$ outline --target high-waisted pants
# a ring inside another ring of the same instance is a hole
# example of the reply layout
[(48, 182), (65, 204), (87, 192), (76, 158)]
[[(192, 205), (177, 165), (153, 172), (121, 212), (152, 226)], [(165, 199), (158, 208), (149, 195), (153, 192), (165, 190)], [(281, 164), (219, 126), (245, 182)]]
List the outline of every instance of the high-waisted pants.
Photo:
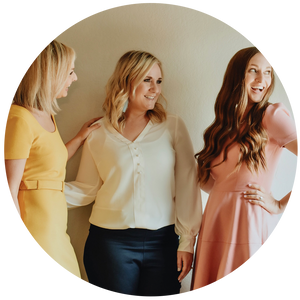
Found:
[(174, 225), (164, 227), (157, 230), (139, 229), (132, 229), (116, 230), (100, 228), (91, 224), (89, 235), (86, 242), (84, 254), (84, 263), (88, 278), (90, 283), (105, 289), (124, 294), (146, 296), (158, 296), (175, 294), (179, 293), (181, 285), (178, 280), (177, 261), (178, 236), (174, 233)]

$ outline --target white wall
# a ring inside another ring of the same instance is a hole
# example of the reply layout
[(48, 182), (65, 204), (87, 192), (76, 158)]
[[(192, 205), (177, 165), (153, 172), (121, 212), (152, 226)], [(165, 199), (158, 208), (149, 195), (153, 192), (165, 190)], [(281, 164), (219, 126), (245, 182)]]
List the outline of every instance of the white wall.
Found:
[[(76, 133), (84, 122), (91, 118), (103, 115), (101, 107), (105, 96), (105, 85), (114, 68), (117, 61), (122, 54), (132, 49), (149, 51), (158, 57), (163, 63), (164, 76), (163, 92), (168, 101), (168, 111), (180, 115), (187, 125), (196, 153), (202, 146), (202, 135), (204, 130), (214, 119), (213, 108), (214, 102), (221, 85), (226, 66), (235, 52), (244, 47), (253, 46), (250, 42), (235, 30), (220, 21), (198, 11), (177, 6), (160, 4), (139, 4), (114, 8), (94, 15), (78, 23), (61, 34), (57, 39), (75, 49), (77, 56), (75, 64), (78, 81), (70, 87), (68, 98), (58, 100), (62, 111), (55, 117), (62, 137), (66, 143)], [(83, 249), (89, 226), (88, 219), (92, 205), (69, 211), (68, 231), (70, 235), (80, 263), (82, 274), (86, 278), (82, 261)], [(273, 191), (275, 196), (279, 197), (285, 194), (292, 188), (296, 166), (296, 160), (290, 153), (285, 153), (275, 180)], [(282, 102), (291, 110), (288, 99), (280, 82), (277, 77), (276, 87), (270, 102)], [(66, 182), (75, 179), (80, 158), (81, 150), (68, 162)], [(188, 290), (190, 277), (183, 284), (182, 292)], [(203, 193), (204, 205), (208, 195)]]

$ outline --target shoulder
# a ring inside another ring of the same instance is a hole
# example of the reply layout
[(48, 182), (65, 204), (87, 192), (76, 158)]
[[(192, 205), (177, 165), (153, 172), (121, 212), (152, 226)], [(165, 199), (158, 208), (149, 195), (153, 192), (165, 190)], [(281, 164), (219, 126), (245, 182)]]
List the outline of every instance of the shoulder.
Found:
[(7, 130), (11, 129), (12, 130), (16, 130), (23, 131), (28, 133), (28, 130), (31, 131), (31, 129), (34, 129), (35, 125), (33, 121), (33, 117), (29, 111), (25, 108), (17, 105), (12, 104), (8, 115), (7, 124)]
[(103, 139), (105, 136), (105, 131), (104, 129), (106, 124), (105, 117), (103, 117), (92, 124), (92, 125), (96, 124), (98, 124), (102, 125), (98, 128), (92, 131), (89, 135), (86, 141), (88, 145), (89, 144), (93, 144), (95, 142), (97, 143), (99, 140), (103, 141)]
[(292, 119), (291, 114), (284, 104), (282, 103), (275, 103), (269, 105), (266, 110), (263, 119), (263, 123), (264, 127), (268, 127), (274, 125), (274, 123), (276, 123), (280, 124), (280, 123), (290, 119), (291, 121)]
[(273, 103), (275, 104), (270, 104), (267, 108), (265, 113), (265, 117), (272, 117), (278, 113), (282, 112), (290, 116), (290, 112), (289, 111), (283, 103)]
[(290, 141), (296, 139), (296, 128), (295, 123), (289, 111), (284, 104), (280, 103), (276, 103), (268, 106), (265, 112), (262, 123), (268, 134), (269, 138), (276, 140), (279, 145), (282, 146)]
[(187, 128), (185, 124), (185, 123), (181, 117), (175, 114), (167, 114), (167, 122), (166, 120), (167, 127), (170, 132), (176, 141), (182, 137), (184, 136), (189, 137), (188, 129)]
[(182, 118), (175, 114), (167, 113), (166, 122), (168, 124), (174, 126), (176, 126), (184, 124), (184, 120), (183, 122)]
[(12, 104), (9, 113), (8, 118), (15, 117), (17, 117), (22, 118), (26, 120), (30, 120), (31, 114), (27, 109), (23, 107), (18, 105)]

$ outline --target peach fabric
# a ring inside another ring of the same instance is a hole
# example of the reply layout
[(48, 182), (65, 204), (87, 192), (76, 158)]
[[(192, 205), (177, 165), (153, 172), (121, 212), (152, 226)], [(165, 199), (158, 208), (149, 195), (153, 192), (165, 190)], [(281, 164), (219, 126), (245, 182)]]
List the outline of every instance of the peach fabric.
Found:
[[(235, 270), (251, 257), (263, 244), (270, 235), (280, 219), (280, 215), (273, 215), (257, 205), (252, 205), (244, 198), (242, 193), (248, 189), (246, 185), (250, 183), (262, 185), (266, 191), (270, 192), (272, 182), (277, 164), (284, 145), (296, 139), (296, 128), (293, 120), (283, 104), (278, 103), (269, 106), (266, 110), (263, 120), (263, 125), (267, 132), (269, 139), (265, 149), (267, 169), (254, 174), (243, 164), (238, 172), (232, 173), (237, 163), (239, 152), (238, 144), (233, 145), (228, 152), (228, 159), (223, 163), (211, 171), (211, 175), (215, 182), (210, 194), (205, 210), (197, 245), (192, 283), (192, 289), (197, 289), (214, 282)], [(223, 153), (213, 161), (214, 165), (222, 160)]]

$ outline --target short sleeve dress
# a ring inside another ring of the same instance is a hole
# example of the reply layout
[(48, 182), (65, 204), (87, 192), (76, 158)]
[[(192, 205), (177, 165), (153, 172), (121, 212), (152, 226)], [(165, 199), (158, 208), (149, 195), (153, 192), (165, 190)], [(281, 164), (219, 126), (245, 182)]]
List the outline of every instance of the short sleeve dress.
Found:
[(80, 273), (79, 268), (74, 250), (70, 242), (70, 239), (66, 232), (67, 226), (67, 206), (63, 190), (64, 190), (65, 169), (67, 160), (67, 149), (62, 141), (53, 117), (52, 116), (55, 126), (55, 131), (51, 133), (45, 130), (28, 110), (23, 107), (12, 104), (8, 118), (5, 137), (5, 159), (26, 159), (26, 163), (19, 191), (18, 197), (22, 219), (29, 231), (42, 248), (57, 262), (69, 271), (80, 278)]
[[(196, 289), (214, 282), (230, 273), (247, 261), (260, 247), (267, 239), (279, 221), (280, 215), (271, 214), (259, 206), (250, 204), (241, 194), (246, 190), (249, 183), (262, 185), (266, 191), (270, 192), (272, 182), (277, 164), (284, 145), (296, 139), (296, 130), (294, 122), (283, 104), (279, 103), (268, 106), (263, 119), (263, 125), (268, 135), (268, 141), (265, 150), (267, 170), (260, 170), (258, 174), (250, 172), (244, 163), (238, 172), (232, 173), (237, 163), (239, 152), (239, 145), (235, 144), (229, 149), (227, 160), (212, 170), (211, 175), (215, 181), (206, 206), (197, 245), (192, 285), (192, 289)], [(212, 162), (213, 165), (221, 161), (223, 153)]]

